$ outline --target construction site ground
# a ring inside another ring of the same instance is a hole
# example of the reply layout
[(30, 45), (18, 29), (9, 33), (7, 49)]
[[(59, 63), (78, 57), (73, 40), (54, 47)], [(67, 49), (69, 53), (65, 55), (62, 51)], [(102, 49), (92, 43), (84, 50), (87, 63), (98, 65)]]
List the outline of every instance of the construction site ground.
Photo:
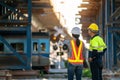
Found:
[[(34, 70), (30, 71), (15, 71), (11, 72), (10, 70), (1, 70), (0, 73), (0, 80), (68, 80), (67, 77), (67, 71), (66, 73), (67, 69), (52, 69), (54, 70), (50, 70), (50, 73), (44, 74), (39, 71), (32, 71)], [(115, 72), (107, 70), (103, 70), (103, 80), (120, 80), (120, 73), (119, 69), (118, 71), (113, 71)], [(82, 77), (82, 80), (93, 80), (91, 78), (87, 77)], [(75, 78), (74, 76), (74, 80), (77, 80)]]

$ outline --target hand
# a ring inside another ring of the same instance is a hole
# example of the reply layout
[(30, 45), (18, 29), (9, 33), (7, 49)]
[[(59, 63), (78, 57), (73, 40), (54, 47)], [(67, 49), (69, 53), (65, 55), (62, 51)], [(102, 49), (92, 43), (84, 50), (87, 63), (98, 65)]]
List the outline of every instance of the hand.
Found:
[(106, 47), (103, 51), (103, 53), (105, 53), (107, 49)]
[(92, 58), (88, 58), (88, 61), (91, 62), (92, 62)]

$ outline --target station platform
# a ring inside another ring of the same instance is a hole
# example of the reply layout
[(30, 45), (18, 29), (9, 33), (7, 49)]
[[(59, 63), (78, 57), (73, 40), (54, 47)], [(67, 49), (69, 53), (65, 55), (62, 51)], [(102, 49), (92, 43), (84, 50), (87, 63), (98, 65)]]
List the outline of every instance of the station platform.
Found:
[(67, 73), (67, 69), (65, 68), (63, 69), (49, 69), (49, 73)]

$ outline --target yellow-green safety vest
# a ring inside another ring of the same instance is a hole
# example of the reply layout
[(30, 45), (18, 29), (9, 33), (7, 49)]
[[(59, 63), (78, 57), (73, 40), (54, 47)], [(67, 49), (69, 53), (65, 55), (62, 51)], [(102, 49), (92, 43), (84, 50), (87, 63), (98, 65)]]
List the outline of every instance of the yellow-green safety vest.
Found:
[(89, 49), (90, 51), (97, 50), (98, 52), (102, 52), (106, 47), (106, 45), (102, 38), (100, 36), (96, 36), (90, 40), (90, 45)]

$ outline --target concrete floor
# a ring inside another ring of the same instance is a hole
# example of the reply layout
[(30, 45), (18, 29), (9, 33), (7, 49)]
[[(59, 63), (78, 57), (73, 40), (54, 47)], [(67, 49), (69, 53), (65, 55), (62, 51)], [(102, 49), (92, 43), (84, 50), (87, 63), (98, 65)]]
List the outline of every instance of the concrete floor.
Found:
[[(41, 78), (39, 79), (11, 79), (14, 80), (69, 80), (66, 78), (58, 78), (60, 79), (56, 78), (47, 78), (49, 79), (45, 78)], [(103, 79), (106, 80), (120, 80), (120, 78), (110, 78), (108, 79)], [(91, 80), (93, 79), (83, 78), (81, 79), (84, 80)], [(74, 80), (76, 80), (75, 78)]]
[[(46, 79), (48, 78), (43, 78), (41, 79), (11, 79), (14, 80), (69, 80), (66, 78), (62, 79), (64, 78), (57, 79), (59, 78), (52, 78)], [(91, 80), (93, 79), (83, 78), (81, 79), (84, 80)], [(74, 80), (75, 80), (75, 79), (74, 78)]]

